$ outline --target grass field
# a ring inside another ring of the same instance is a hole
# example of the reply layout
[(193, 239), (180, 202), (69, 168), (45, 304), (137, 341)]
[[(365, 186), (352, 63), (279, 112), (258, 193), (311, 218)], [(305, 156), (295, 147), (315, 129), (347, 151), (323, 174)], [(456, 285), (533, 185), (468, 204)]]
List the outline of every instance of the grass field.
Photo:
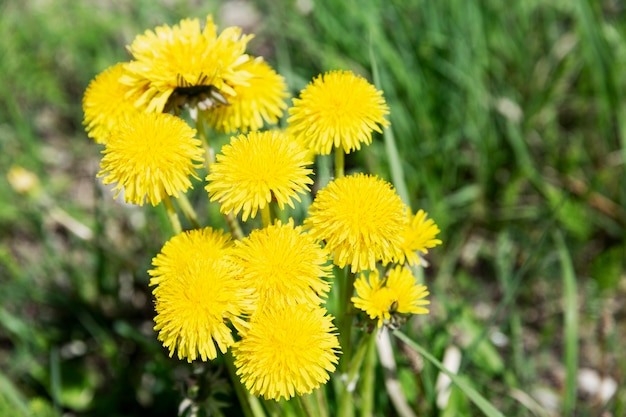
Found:
[[(125, 48), (137, 34), (161, 24), (213, 14), (220, 28), (235, 24), (256, 35), (250, 46), (251, 53), (264, 56), (286, 79), (294, 96), (317, 74), (332, 69), (350, 69), (379, 84), (391, 109), (391, 130), (360, 153), (347, 158), (347, 172), (358, 167), (392, 181), (412, 208), (424, 208), (440, 227), (443, 245), (432, 250), (423, 276), (432, 293), (431, 315), (414, 318), (402, 330), (440, 361), (457, 350), (461, 355), (458, 374), (505, 416), (626, 416), (626, 354), (626, 140), (626, 6), (622, 0), (411, 1), (216, 1), (30, 0), (0, 2), (0, 387), (0, 416), (174, 416), (194, 367), (169, 357), (152, 331), (154, 311), (146, 270), (172, 231), (161, 208), (122, 205), (96, 180), (101, 148), (85, 135), (81, 99), (89, 80), (106, 68), (128, 58)], [(438, 404), (436, 367), (402, 343), (395, 341), (400, 381), (414, 413), (421, 416), (476, 416), (481, 412), (455, 387), (445, 405)], [(17, 165), (35, 174), (40, 185), (22, 194), (9, 181), (8, 171)], [(377, 416), (397, 415), (383, 391), (377, 397)], [(206, 195), (199, 183), (191, 198), (200, 205)], [(236, 405), (226, 412), (237, 416)]]

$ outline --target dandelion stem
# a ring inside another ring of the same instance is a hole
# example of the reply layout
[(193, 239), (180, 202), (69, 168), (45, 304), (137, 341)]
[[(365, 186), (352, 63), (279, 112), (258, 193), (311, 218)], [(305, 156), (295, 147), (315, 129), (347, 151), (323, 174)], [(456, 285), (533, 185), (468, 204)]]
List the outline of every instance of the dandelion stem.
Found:
[(305, 417), (319, 417), (319, 412), (318, 407), (313, 402), (310, 394), (306, 395), (297, 395), (296, 398), (301, 412), (304, 412)]
[(337, 285), (339, 293), (338, 323), (338, 327), (342, 352), (342, 357), (340, 363), (340, 369), (342, 373), (346, 372), (352, 356), (351, 337), (352, 320), (351, 307), (351, 299), (355, 276), (346, 268), (341, 269), (336, 269)]
[(360, 417), (370, 417), (374, 415), (374, 400), (375, 378), (375, 370), (377, 361), (376, 338), (376, 331), (373, 331), (368, 339), (368, 343), (364, 366), (361, 387), (361, 401), (362, 399)]
[(198, 136), (201, 141), (206, 154), (205, 157), (205, 167), (208, 174), (210, 171), (210, 166), (215, 160), (215, 154), (212, 148), (209, 143), (208, 137), (206, 131), (204, 120), (203, 113), (199, 112), (196, 122), (196, 128)]
[(252, 396), (245, 388), (236, 374), (236, 369), (234, 363), (234, 359), (231, 353), (229, 352), (224, 355), (225, 362), (233, 386), (235, 390), (245, 417), (266, 417), (266, 414), (260, 401), (257, 397)]
[(270, 206), (271, 205), (267, 204), (262, 208), (261, 209), (262, 221), (263, 227), (267, 227), (271, 225), (271, 217)]
[(352, 352), (352, 346), (351, 337), (353, 317), (352, 308), (352, 303), (351, 298), (352, 298), (355, 279), (355, 272), (347, 271), (346, 275), (345, 284), (346, 284), (343, 302), (343, 316), (345, 319), (345, 328), (346, 332), (347, 344), (345, 347), (348, 351), (351, 356)]
[(339, 417), (346, 417), (354, 415), (354, 409), (353, 405), (354, 401), (353, 394), (356, 388), (357, 382), (359, 379), (361, 368), (366, 354), (370, 349), (371, 341), (374, 337), (374, 332), (370, 333), (365, 333), (361, 339), (358, 347), (354, 356), (350, 362), (346, 380), (344, 382), (342, 393), (340, 397), (339, 412)]
[(352, 417), (354, 414), (354, 410), (353, 406), (354, 400), (352, 396), (352, 393), (347, 391), (347, 381), (342, 391), (341, 396), (339, 400), (339, 407), (337, 417)]
[(328, 411), (326, 395), (326, 391), (323, 386), (321, 388), (314, 391), (319, 411), (319, 417), (328, 417)]
[(180, 208), (193, 227), (193, 228), (197, 229), (201, 228), (196, 211), (190, 203), (188, 198), (186, 194), (181, 194), (178, 200)]
[(165, 194), (165, 198), (164, 196), (163, 201), (167, 214), (173, 229), (174, 235), (177, 235), (182, 232), (182, 226), (180, 220), (176, 211), (173, 205), (169, 195)]
[(335, 178), (341, 178), (345, 175), (344, 174), (345, 154), (343, 148), (339, 147), (335, 147)]
[[(372, 416), (374, 400), (374, 368), (376, 364), (376, 331), (364, 334), (360, 341), (355, 354), (350, 363), (350, 368), (343, 386), (339, 401), (339, 417), (348, 417), (354, 415), (354, 407), (353, 409), (354, 397), (353, 392), (355, 391), (360, 375), (363, 375), (361, 394), (362, 405), (361, 406), (361, 416), (366, 417)], [(362, 365), (365, 359), (365, 366)]]
[(239, 223), (236, 216), (232, 213), (234, 212), (228, 212), (230, 213), (224, 215), (227, 223), (232, 234), (235, 239), (239, 240), (243, 239), (243, 232)]
[(260, 401), (264, 406), (267, 411), (267, 415), (270, 417), (301, 417), (302, 413), (299, 413), (297, 409), (294, 410), (294, 406), (292, 402), (288, 401), (284, 401), (278, 402), (271, 400), (266, 400), (264, 399)]
[(337, 278), (339, 294), (339, 307), (338, 328), (342, 351), (342, 355), (339, 366), (342, 377), (348, 378), (342, 382), (339, 396), (340, 400), (338, 415), (340, 417), (349, 417), (353, 416), (352, 397), (351, 393), (353, 389), (350, 385), (350, 373), (352, 361), (352, 345), (351, 341), (352, 325), (351, 298), (353, 291), (352, 289), (354, 284), (355, 274), (349, 271), (348, 268), (337, 269)]

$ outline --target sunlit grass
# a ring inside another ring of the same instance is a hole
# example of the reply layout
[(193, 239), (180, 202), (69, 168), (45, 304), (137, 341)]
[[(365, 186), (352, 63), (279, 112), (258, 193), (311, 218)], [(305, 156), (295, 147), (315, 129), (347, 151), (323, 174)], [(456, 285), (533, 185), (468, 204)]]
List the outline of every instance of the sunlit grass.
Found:
[[(257, 1), (252, 7), (258, 12), (246, 31), (258, 33), (250, 45), (255, 54), (264, 55), (286, 78), (294, 95), (316, 74), (330, 69), (350, 69), (377, 83), (391, 107), (391, 128), (370, 147), (347, 161), (347, 171), (358, 164), (394, 182), (405, 201), (428, 211), (441, 228), (445, 248), (429, 256), (425, 279), (433, 293), (432, 316), (413, 321), (403, 331), (440, 362), (451, 345), (462, 349), (459, 374), (494, 407), (506, 416), (551, 413), (597, 415), (604, 408), (623, 416), (626, 392), (622, 386), (606, 405), (577, 388), (577, 370), (584, 367), (617, 381), (626, 371), (618, 320), (625, 312), (615, 299), (622, 296), (626, 254), (626, 128), (625, 122), (626, 48), (624, 12), (607, 2), (575, 1), (451, 1), (316, 1), (308, 11), (304, 2)], [(159, 24), (215, 12), (218, 26), (227, 26), (224, 4), (168, 2), (168, 6), (148, 2), (51, 2), (31, 0), (0, 5), (0, 170), (3, 180), (10, 167), (18, 164), (38, 174), (44, 193), (21, 195), (1, 179), (0, 232), (0, 363), (4, 377), (0, 407), (17, 402), (23, 413), (42, 399), (41, 415), (66, 410), (104, 415), (173, 415), (183, 393), (172, 389), (191, 369), (169, 360), (152, 332), (153, 308), (146, 269), (170, 230), (164, 213), (157, 209), (140, 210), (113, 201), (95, 180), (101, 149), (83, 134), (81, 104), (83, 90), (93, 76), (112, 63), (129, 58), (123, 50), (135, 34)], [(463, 392), (453, 391), (445, 410), (437, 409), (437, 366), (420, 360), (397, 343), (400, 381), (418, 415), (450, 415), (455, 412), (480, 413)], [(380, 409), (391, 409), (386, 398), (375, 397)], [(203, 203), (203, 210), (218, 218), (215, 206)], [(202, 201), (202, 184), (190, 198)], [(556, 411), (549, 408), (546, 397), (557, 399)], [(78, 224), (88, 228), (93, 234), (87, 238)]]

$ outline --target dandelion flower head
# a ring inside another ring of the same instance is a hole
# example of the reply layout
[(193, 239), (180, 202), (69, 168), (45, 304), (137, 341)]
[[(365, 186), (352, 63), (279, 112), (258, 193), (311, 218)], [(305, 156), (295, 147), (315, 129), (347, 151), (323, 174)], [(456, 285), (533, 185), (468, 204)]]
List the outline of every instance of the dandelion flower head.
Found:
[(146, 198), (152, 205), (156, 205), (167, 196), (178, 197), (179, 192), (184, 192), (192, 186), (189, 176), (198, 178), (194, 170), (200, 166), (197, 162), (202, 161), (203, 151), (200, 141), (194, 138), (195, 130), (181, 119), (170, 114), (134, 112), (119, 120), (106, 145), (101, 162), (101, 169), (97, 177), (104, 177), (103, 184), (117, 183), (114, 189), (116, 197), (123, 188), (125, 202), (143, 205)]
[(94, 139), (96, 143), (105, 144), (112, 130), (118, 121), (119, 117), (129, 112), (137, 111), (142, 109), (135, 107), (134, 103), (141, 93), (136, 90), (134, 96), (131, 92), (131, 88), (119, 81), (124, 73), (125, 63), (119, 63), (108, 68), (96, 76), (89, 84), (84, 94), (82, 103), (84, 115), (84, 123), (88, 136)]
[(282, 305), (300, 303), (304, 304), (319, 305), (330, 288), (329, 281), (330, 271), (327, 252), (309, 234), (304, 233), (301, 226), (295, 227), (292, 218), (287, 224), (277, 223), (262, 229), (256, 229), (246, 238), (236, 243), (235, 254), (242, 268), (241, 279), (243, 287), (253, 288), (258, 310), (269, 303)]
[(315, 238), (325, 242), (326, 247), (333, 256), (335, 264), (342, 268), (347, 264), (351, 265), (351, 272), (374, 269), (377, 260), (385, 264), (398, 257), (402, 240), (402, 234), (407, 220), (405, 211), (406, 207), (389, 182), (373, 176), (362, 174), (357, 174), (336, 179), (319, 191), (309, 209), (309, 216), (305, 220), (305, 224)]
[(232, 133), (238, 130), (242, 132), (252, 131), (261, 129), (265, 123), (276, 124), (287, 106), (285, 99), (288, 95), (286, 82), (283, 77), (276, 73), (261, 57), (254, 59), (250, 60), (241, 66), (241, 70), (251, 74), (247, 84), (234, 86), (236, 95), (232, 96), (225, 94), (224, 97), (229, 105), (218, 105), (206, 110), (205, 115), (207, 122), (215, 129), (222, 132)]
[(383, 117), (390, 112), (381, 92), (366, 80), (348, 71), (332, 71), (316, 77), (300, 94), (300, 98), (293, 98), (293, 107), (289, 109), (288, 129), (298, 140), (302, 140), (307, 147), (322, 155), (329, 154), (333, 148), (341, 148), (347, 153), (360, 149), (361, 144), (371, 145), (373, 131), (382, 132), (380, 126), (388, 126), (388, 121)]
[(335, 327), (332, 323), (333, 317), (327, 314), (324, 308), (307, 304), (270, 305), (255, 315), (248, 328), (242, 335), (242, 339), (233, 346), (233, 353), (238, 374), (246, 388), (254, 395), (261, 395), (266, 399), (273, 399), (277, 401), (281, 398), (288, 399), (296, 395), (307, 394), (329, 380), (329, 373), (335, 370), (340, 349)]
[(372, 270), (369, 274), (369, 279), (363, 274), (356, 280), (354, 285), (358, 296), (351, 299), (356, 308), (360, 309), (367, 313), (370, 318), (378, 320), (378, 327), (390, 322), (395, 314), (427, 314), (429, 309), (422, 307), (431, 303), (424, 299), (429, 293), (425, 285), (417, 284), (409, 268), (398, 266), (389, 271), (388, 276), (381, 279), (377, 270)]
[(210, 228), (203, 228), (184, 232), (171, 238), (153, 260), (154, 269), (148, 271), (151, 276), (150, 285), (155, 287), (153, 291), (156, 313), (154, 329), (158, 331), (158, 338), (169, 351), (170, 358), (176, 349), (179, 360), (185, 358), (190, 362), (200, 357), (204, 361), (215, 358), (217, 354), (216, 345), (223, 354), (235, 342), (226, 320), (232, 320), (249, 309), (247, 303), (249, 298), (237, 279), (238, 267), (228, 256), (233, 245), (230, 236)]
[(399, 257), (398, 262), (402, 265), (406, 260), (411, 266), (420, 265), (420, 256), (418, 252), (427, 254), (429, 248), (432, 248), (442, 243), (436, 236), (441, 231), (432, 219), (427, 219), (428, 214), (424, 211), (420, 210), (413, 216), (409, 210), (406, 211), (409, 218), (407, 225), (403, 234), (402, 250)]
[(307, 153), (300, 145), (284, 133), (276, 130), (260, 132), (252, 131), (247, 134), (231, 138), (230, 144), (225, 145), (216, 157), (216, 162), (212, 164), (207, 178), (208, 184), (206, 188), (212, 201), (218, 201), (221, 205), (221, 212), (226, 214), (233, 211), (237, 214), (243, 211), (242, 218), (245, 222), (249, 216), (255, 217), (259, 209), (263, 209), (270, 201), (275, 200), (282, 211), (286, 204), (293, 208), (293, 200), (301, 201), (298, 193), (303, 193), (309, 190), (309, 186), (313, 181), (309, 176), (314, 171), (305, 167), (311, 163), (306, 159)]
[(172, 27), (164, 25), (137, 36), (128, 49), (134, 59), (126, 65), (127, 74), (120, 80), (134, 89), (144, 92), (136, 104), (145, 105), (149, 111), (163, 112), (173, 92), (191, 96), (203, 93), (209, 95), (213, 93), (235, 95), (233, 86), (246, 84), (249, 74), (245, 71), (241, 71), (239, 67), (250, 58), (245, 53), (245, 48), (252, 35), (242, 36), (240, 27), (228, 27), (219, 34), (211, 16), (207, 16), (205, 27), (201, 30), (199, 19), (184, 19)]

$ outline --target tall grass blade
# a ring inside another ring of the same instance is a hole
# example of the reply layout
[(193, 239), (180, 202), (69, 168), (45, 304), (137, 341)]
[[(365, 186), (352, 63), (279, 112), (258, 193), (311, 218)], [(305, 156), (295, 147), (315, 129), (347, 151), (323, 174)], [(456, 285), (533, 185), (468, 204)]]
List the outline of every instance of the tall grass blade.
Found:
[[(392, 181), (399, 195), (405, 203), (405, 204), (410, 205), (410, 199), (408, 189), (405, 180), (402, 164), (402, 160), (400, 157), (393, 133), (393, 131), (389, 126), (383, 130), (384, 141), (392, 178)], [(372, 69), (374, 83), (378, 89), (381, 89), (381, 83), (380, 76), (376, 59), (372, 46), (372, 42), (370, 42), (370, 58)]]
[(0, 411), (6, 410), (2, 407), (12, 407), (12, 414), (17, 417), (24, 416), (28, 416), (30, 412), (29, 411), (26, 400), (7, 377), (0, 371), (0, 407)]
[(421, 355), (430, 362), (442, 372), (447, 375), (476, 406), (488, 417), (504, 417), (502, 413), (499, 411), (486, 399), (462, 378), (446, 369), (441, 362), (434, 357), (425, 349), (401, 332), (396, 330), (393, 334)]
[(567, 248), (561, 233), (556, 233), (555, 238), (559, 257), (561, 265), (564, 291), (563, 292), (564, 313), (565, 359), (566, 376), (565, 383), (565, 390), (563, 402), (563, 415), (573, 415), (576, 404), (576, 396), (578, 365), (578, 313), (577, 290), (576, 278), (570, 255)]

